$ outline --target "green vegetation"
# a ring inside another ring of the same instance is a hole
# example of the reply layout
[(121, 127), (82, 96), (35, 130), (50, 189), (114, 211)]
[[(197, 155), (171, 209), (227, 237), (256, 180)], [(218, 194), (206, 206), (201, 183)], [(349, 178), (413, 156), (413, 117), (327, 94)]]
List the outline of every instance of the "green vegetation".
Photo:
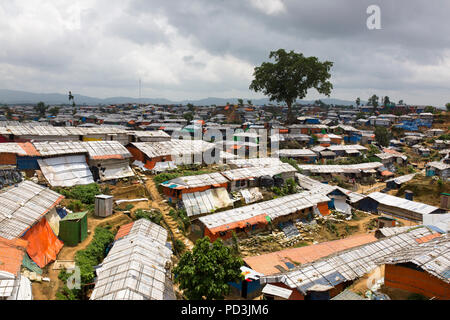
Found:
[(276, 186), (271, 188), (271, 191), (275, 193), (276, 195), (280, 196), (284, 196), (296, 193), (297, 191), (297, 185), (294, 179), (290, 178), (292, 179), (287, 179), (285, 183), (281, 188)]
[(159, 186), (160, 183), (180, 177), (185, 176), (189, 176), (205, 174), (213, 172), (213, 170), (207, 170), (209, 169), (201, 170), (190, 170), (180, 167), (176, 170), (171, 172), (167, 172), (161, 173), (153, 177), (154, 182)]
[(260, 92), (269, 97), (270, 101), (284, 102), (288, 107), (287, 119), (288, 123), (293, 121), (292, 112), (292, 106), (298, 99), (302, 99), (306, 96), (308, 89), (314, 88), (321, 94), (329, 96), (333, 87), (330, 81), (328, 81), (331, 77), (330, 71), (333, 63), (329, 61), (320, 62), (317, 57), (306, 57), (301, 53), (297, 53), (293, 51), (287, 52), (283, 49), (270, 52), (269, 57), (270, 59), (274, 58), (275, 63), (267, 62), (262, 63), (260, 67), (255, 67), (253, 75), (254, 79), (248, 88), (256, 92)]
[(161, 224), (163, 220), (163, 218), (162, 213), (156, 210), (151, 211), (140, 209), (139, 209), (134, 213), (135, 219), (135, 220), (144, 219), (150, 220), (152, 222), (156, 224), (161, 225)]
[(292, 166), (299, 172), (301, 173), (303, 171), (298, 167), (298, 163), (293, 159), (284, 157), (281, 157), (280, 160), (281, 162), (290, 164)]
[(221, 239), (216, 240), (214, 243), (210, 243), (209, 237), (197, 240), (197, 241), (192, 251), (185, 252), (181, 258), (180, 261), (173, 271), (175, 275), (175, 282), (179, 284), (184, 293), (185, 297), (189, 300), (222, 300), (230, 291), (229, 282), (233, 282), (242, 281), (244, 278), (241, 273), (240, 268), (243, 264), (242, 258), (236, 256), (232, 253), (232, 249), (224, 245)]
[(108, 228), (97, 227), (93, 238), (91, 242), (86, 249), (78, 251), (75, 256), (76, 265), (80, 268), (82, 284), (88, 284), (93, 282), (94, 276), (94, 271), (93, 267), (99, 264), (104, 258), (106, 249), (110, 243), (114, 240), (114, 235)]
[(336, 235), (338, 238), (340, 235), (336, 226), (335, 223), (329, 220), (328, 220), (325, 222), (325, 226), (327, 230), (331, 233)]
[(83, 203), (79, 200), (74, 200), (70, 202), (67, 207), (68, 209), (74, 212), (79, 212), (83, 211), (84, 207)]
[(50, 106), (46, 106), (44, 102), (39, 102), (34, 108), (37, 113), (38, 113), (41, 118), (45, 117), (46, 112), (49, 107)]
[(182, 209), (178, 210), (172, 209), (169, 211), (169, 215), (178, 223), (179, 229), (183, 231), (183, 233), (186, 233), (187, 232), (190, 225), (191, 225), (189, 217), (187, 215), (186, 210)]
[(186, 247), (183, 241), (182, 241), (178, 239), (176, 239), (173, 244), (174, 248), (174, 251), (178, 253), (182, 253), (185, 249)]
[(445, 135), (441, 135), (439, 138), (439, 140), (450, 140), (450, 134), (443, 134)]
[(75, 256), (75, 260), (76, 266), (80, 268), (81, 284), (81, 289), (69, 289), (67, 286), (67, 281), (71, 275), (64, 269), (60, 271), (59, 278), (61, 280), (65, 283), (62, 289), (57, 294), (57, 299), (62, 300), (81, 300), (86, 299), (86, 293), (83, 289), (87, 285), (92, 283), (94, 279), (94, 266), (98, 265), (104, 258), (106, 254), (106, 249), (110, 243), (114, 240), (114, 235), (108, 228), (96, 227), (94, 237), (86, 249), (78, 251)]
[(389, 146), (389, 141), (391, 140), (392, 136), (392, 135), (387, 129), (387, 128), (379, 126), (376, 126), (374, 131), (375, 133), (375, 138), (378, 143), (382, 146), (386, 147)]
[(71, 199), (80, 200), (84, 204), (95, 204), (95, 196), (101, 193), (98, 184), (93, 183), (88, 185), (81, 185), (70, 188), (56, 188), (55, 191), (65, 196), (66, 198)]

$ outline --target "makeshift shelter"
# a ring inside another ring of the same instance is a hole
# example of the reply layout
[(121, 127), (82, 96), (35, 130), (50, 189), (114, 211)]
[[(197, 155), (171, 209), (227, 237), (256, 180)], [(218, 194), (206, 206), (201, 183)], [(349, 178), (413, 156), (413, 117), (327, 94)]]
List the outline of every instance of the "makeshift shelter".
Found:
[(169, 197), (169, 201), (172, 202), (182, 198), (183, 195), (189, 193), (196, 193), (205, 191), (209, 189), (218, 188), (227, 188), (228, 184), (228, 179), (218, 172), (206, 174), (181, 177), (166, 181), (161, 184), (162, 190), (165, 195)]
[(218, 209), (225, 208), (233, 205), (233, 203), (229, 197), (227, 190), (224, 188), (217, 188), (213, 189), (209, 189), (202, 192), (186, 193), (182, 195), (182, 199), (186, 212), (189, 217), (193, 217), (204, 214), (213, 212)]
[(26, 256), (26, 250), (28, 243), (26, 240), (18, 239), (8, 240), (0, 237), (0, 300), (32, 300), (31, 282), (26, 278), (21, 275), (21, 267), (24, 256)]
[(357, 205), (360, 210), (369, 212), (382, 213), (388, 215), (413, 221), (422, 222), (424, 215), (445, 213), (440, 208), (432, 206), (426, 204), (405, 199), (382, 193), (378, 192), (370, 193), (367, 197), (358, 201)]
[(93, 177), (91, 171), (90, 171), (84, 155), (76, 155), (72, 156), (67, 156), (51, 158), (39, 159), (38, 162), (41, 170), (48, 183), (53, 187), (71, 187), (77, 185), (84, 185), (94, 183)]
[(56, 236), (45, 217), (64, 197), (53, 191), (28, 181), (24, 181), (17, 186), (7, 188), (0, 195), (0, 232), (0, 236), (9, 240), (21, 237), (29, 242), (27, 251), (30, 256), (40, 267), (44, 266), (55, 258), (63, 244)]
[(65, 218), (60, 221), (60, 229), (59, 238), (63, 241), (65, 245), (71, 246), (75, 246), (82, 241), (87, 238), (87, 231), (88, 227), (87, 220), (87, 215), (88, 211), (84, 211), (86, 212), (72, 213), (67, 214)]
[(126, 147), (133, 156), (133, 160), (137, 160), (144, 163), (145, 168), (152, 170), (158, 162), (173, 161), (176, 165), (185, 164), (203, 163), (204, 155), (209, 153), (212, 156), (216, 147), (214, 144), (206, 142), (202, 140), (183, 140), (173, 139), (169, 141), (132, 143)]
[(122, 144), (117, 141), (91, 141), (84, 143), (90, 159), (88, 161), (90, 168), (95, 168), (94, 172), (98, 172), (98, 177), (94, 177), (101, 181), (105, 181), (135, 176), (129, 164), (129, 160), (132, 155)]
[(169, 266), (172, 253), (162, 242), (165, 242), (167, 238), (167, 231), (147, 220), (142, 219), (133, 223), (131, 229), (122, 237), (114, 242), (114, 245), (100, 266), (96, 269), (97, 279), (95, 286), (90, 298), (92, 300), (176, 300), (173, 288)]
[(27, 252), (33, 261), (41, 268), (45, 267), (49, 263), (56, 260), (57, 255), (63, 246), (63, 242), (57, 238), (50, 226), (45, 218), (43, 218), (27, 232), (22, 238), (26, 240), (30, 243), (27, 248)]
[(202, 217), (198, 219), (203, 229), (204, 235), (209, 237), (212, 242), (218, 238), (229, 239), (232, 235), (232, 230), (237, 233), (241, 231), (248, 232), (255, 232), (266, 227), (269, 222), (276, 224), (292, 220), (310, 214), (315, 209), (325, 216), (329, 214), (328, 204), (329, 198), (321, 194), (310, 192), (302, 192), (279, 198), (242, 207), (216, 213)]
[(108, 195), (98, 195), (96, 196), (95, 197), (95, 215), (101, 217), (107, 217), (113, 214), (113, 198), (115, 197)]
[(285, 272), (261, 277), (261, 284), (269, 283), (274, 285), (278, 285), (296, 291), (290, 298), (299, 300), (312, 299), (329, 299), (336, 296), (355, 280), (367, 274), (384, 263), (379, 259), (403, 248), (411, 248), (418, 245), (417, 239), (430, 235), (434, 233), (427, 228), (422, 226), (417, 228), (410, 228), (398, 234), (370, 243), (332, 254), (311, 263), (306, 263)]
[(388, 287), (401, 289), (409, 292), (423, 295), (427, 297), (442, 300), (450, 300), (450, 237), (446, 235), (434, 237), (427, 241), (423, 242), (416, 246), (406, 247), (400, 249), (378, 260), (377, 263), (381, 263), (385, 264), (384, 284)]

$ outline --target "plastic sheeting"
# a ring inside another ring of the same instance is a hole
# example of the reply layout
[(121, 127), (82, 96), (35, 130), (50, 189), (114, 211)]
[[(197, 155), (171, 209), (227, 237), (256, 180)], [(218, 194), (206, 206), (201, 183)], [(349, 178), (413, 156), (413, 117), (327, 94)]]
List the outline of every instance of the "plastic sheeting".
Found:
[(39, 165), (44, 176), (52, 187), (69, 187), (77, 185), (86, 185), (94, 182), (92, 174), (87, 164), (85, 156), (81, 155), (77, 155), (75, 156), (71, 156), (41, 159), (38, 160)]
[(57, 238), (46, 219), (42, 217), (41, 221), (34, 226), (27, 232), (23, 238), (29, 242), (29, 244), (27, 248), (27, 252), (33, 261), (41, 268), (45, 267), (49, 263), (55, 260), (57, 255), (63, 246), (63, 242)]
[(347, 214), (351, 214), (351, 207), (344, 201), (346, 200), (336, 199), (335, 199), (334, 203), (336, 211), (338, 211)]
[(129, 163), (119, 162), (121, 163), (102, 165), (102, 167), (106, 169), (105, 170), (101, 170), (100, 173), (100, 180), (103, 181), (117, 179), (134, 176), (134, 173), (128, 164)]
[(54, 208), (48, 212), (45, 216), (45, 217), (51, 228), (57, 237), (59, 235), (59, 231), (60, 221), (61, 219), (57, 212), (55, 208)]

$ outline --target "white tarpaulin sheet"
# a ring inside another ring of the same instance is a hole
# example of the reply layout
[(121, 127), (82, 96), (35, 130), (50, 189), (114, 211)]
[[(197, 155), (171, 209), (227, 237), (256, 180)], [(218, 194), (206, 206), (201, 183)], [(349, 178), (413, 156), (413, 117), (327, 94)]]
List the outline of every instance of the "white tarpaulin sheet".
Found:
[(156, 172), (163, 172), (168, 170), (172, 170), (177, 168), (175, 162), (171, 161), (167, 161), (165, 162), (156, 162), (154, 167), (152, 170)]
[(52, 187), (69, 187), (77, 185), (82, 185), (89, 184), (94, 182), (92, 174), (89, 168), (84, 155), (76, 155), (72, 156), (68, 156), (52, 158), (40, 159), (38, 161), (39, 165), (44, 176)]
[(186, 209), (186, 214), (190, 217), (207, 213), (210, 213), (218, 209), (230, 206), (233, 204), (229, 197), (227, 190), (224, 188), (219, 188), (217, 189), (209, 189), (203, 192), (187, 193), (183, 194), (182, 197), (183, 203)]
[(255, 187), (256, 188), (244, 189), (240, 191), (242, 196), (244, 199), (246, 204), (254, 203), (255, 202), (263, 199), (263, 195), (262, 194), (259, 190), (259, 188)]
[[(104, 181), (123, 178), (130, 177), (134, 176), (134, 173), (126, 160), (126, 162), (120, 162), (113, 164), (102, 164), (102, 171), (101, 169), (100, 171), (100, 181)], [(104, 167), (105, 170), (103, 170)]]
[(339, 199), (335, 199), (334, 202), (335, 207), (336, 211), (344, 213), (350, 215), (351, 213), (351, 207), (344, 201), (346, 200)]

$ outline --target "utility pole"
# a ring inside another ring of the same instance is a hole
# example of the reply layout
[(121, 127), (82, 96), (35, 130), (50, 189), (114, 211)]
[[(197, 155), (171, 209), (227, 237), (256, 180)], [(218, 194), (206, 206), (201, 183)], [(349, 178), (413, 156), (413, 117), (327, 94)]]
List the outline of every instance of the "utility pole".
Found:
[(141, 99), (141, 79), (139, 79), (139, 99)]

